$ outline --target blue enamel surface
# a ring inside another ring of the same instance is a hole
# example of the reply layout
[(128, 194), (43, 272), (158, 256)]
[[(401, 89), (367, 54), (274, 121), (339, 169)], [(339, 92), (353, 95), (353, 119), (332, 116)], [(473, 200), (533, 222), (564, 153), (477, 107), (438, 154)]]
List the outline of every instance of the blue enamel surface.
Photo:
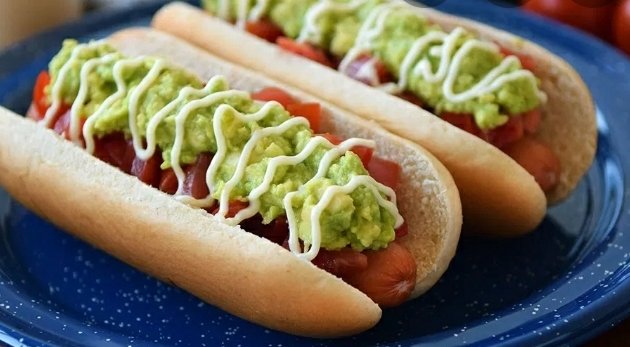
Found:
[[(462, 1), (448, 0), (439, 5), (440, 9), (502, 27), (539, 43), (566, 59), (580, 72), (592, 91), (597, 104), (600, 135), (596, 161), (569, 200), (552, 209), (539, 229), (528, 236), (514, 240), (492, 240), (464, 237), (454, 261), (442, 280), (426, 295), (401, 307), (385, 311), (382, 321), (373, 330), (351, 338), (327, 341), (300, 338), (264, 329), (218, 310), (177, 289), (161, 283), (69, 236), (26, 210), (0, 191), (0, 344), (36, 346), (58, 345), (127, 346), (201, 346), (240, 345), (275, 346), (436, 345), (554, 345), (579, 342), (604, 330), (630, 312), (630, 285), (626, 279), (630, 273), (630, 214), (624, 207), (628, 194), (625, 187), (630, 169), (629, 153), (630, 109), (626, 105), (630, 90), (630, 62), (610, 47), (585, 35), (509, 8), (502, 8), (488, 1)], [(44, 68), (64, 37), (84, 39), (104, 36), (118, 28), (134, 25), (146, 25), (158, 6), (150, 5), (128, 11), (99, 14), (35, 38), (12, 48), (0, 55), (0, 104), (23, 113), (30, 101), (30, 91), (38, 72)]]

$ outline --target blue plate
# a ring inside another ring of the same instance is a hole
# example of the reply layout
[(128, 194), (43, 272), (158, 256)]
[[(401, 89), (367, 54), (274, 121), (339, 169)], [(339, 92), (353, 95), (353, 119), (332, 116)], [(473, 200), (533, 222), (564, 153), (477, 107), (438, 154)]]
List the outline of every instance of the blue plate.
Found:
[[(598, 108), (599, 140), (596, 161), (571, 197), (562, 204), (551, 209), (540, 228), (528, 236), (513, 240), (492, 240), (464, 237), (452, 265), (441, 281), (426, 295), (401, 307), (385, 311), (381, 322), (369, 332), (347, 339), (323, 341), (296, 337), (262, 328), (207, 305), (186, 293), (147, 276), (71, 237), (29, 212), (4, 193), (0, 191), (0, 344), (36, 346), (49, 345), (136, 346), (208, 346), (229, 345), (308, 346), (313, 345), (354, 346), (360, 344), (405, 346), (419, 344), (447, 346), (464, 344), (549, 345), (580, 342), (604, 330), (630, 313), (629, 257), (630, 253), (630, 213), (622, 209), (629, 196), (624, 183), (629, 180), (630, 110), (626, 105), (630, 92), (630, 63), (619, 53), (603, 43), (572, 30), (488, 1), (439, 1), (441, 9), (507, 29), (541, 44), (568, 60), (582, 75), (593, 92)], [(58, 49), (63, 37), (75, 37), (82, 40), (104, 36), (121, 27), (147, 24), (157, 5), (147, 5), (122, 12), (101, 13), (47, 33), (11, 48), (0, 56), (0, 103), (18, 112), (24, 112), (31, 99), (30, 92), (36, 76)]]

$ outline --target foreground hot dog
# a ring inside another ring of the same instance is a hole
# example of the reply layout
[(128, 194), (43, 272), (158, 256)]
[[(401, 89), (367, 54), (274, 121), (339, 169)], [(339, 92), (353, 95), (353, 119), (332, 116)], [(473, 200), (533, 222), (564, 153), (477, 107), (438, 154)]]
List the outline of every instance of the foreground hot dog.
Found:
[[(50, 79), (44, 74), (38, 79), (29, 116), (66, 138), (66, 142), (8, 115), (2, 115), (2, 148), (15, 148), (22, 140), (26, 149), (0, 153), (0, 166), (12, 169), (3, 171), (0, 181), (18, 200), (80, 237), (142, 269), (170, 281), (231, 312), (273, 328), (310, 336), (339, 336), (368, 328), (378, 317), (363, 297), (348, 301), (351, 316), (330, 318), (321, 305), (328, 305), (326, 294), (306, 294), (313, 291), (350, 291), (337, 294), (343, 297), (361, 295), (349, 286), (327, 285), (333, 277), (309, 265), (310, 261), (349, 282), (383, 306), (395, 305), (424, 291), (436, 281), (452, 257), (461, 221), (456, 191), (443, 167), (419, 148), (381, 131), (367, 128), (351, 116), (321, 103), (325, 115), (318, 129), (328, 134), (315, 137), (305, 117), (293, 117), (287, 110), (304, 113), (314, 103), (302, 104), (300, 93), (279, 93), (271, 103), (251, 100), (264, 94), (231, 89), (224, 77), (214, 76), (204, 86), (199, 77), (169, 62), (178, 61), (204, 77), (222, 72), (244, 88), (258, 90), (265, 85), (278, 92), (277, 84), (209, 57), (167, 36), (142, 30), (120, 33), (109, 41), (133, 57), (129, 57), (104, 42), (78, 44), (69, 40), (50, 64)], [(148, 184), (175, 195), (176, 199), (208, 212), (180, 215), (151, 207), (169, 202), (155, 190), (129, 188), (129, 178), (122, 179), (85, 154), (91, 154)], [(389, 161), (381, 156), (398, 157), (403, 165), (399, 185), (410, 190), (397, 198), (393, 190), (375, 180), (397, 181), (366, 171)], [(166, 236), (161, 233), (188, 217), (225, 225), (201, 245), (190, 245), (207, 237), (197, 229)], [(65, 195), (53, 204), (49, 195), (67, 188), (56, 176), (76, 179), (76, 168), (83, 168), (93, 184), (79, 178), (77, 184), (89, 194)], [(372, 287), (369, 278), (400, 278), (393, 283), (403, 296), (387, 296)], [(142, 207), (165, 214), (156, 219), (167, 226), (149, 230)], [(107, 209), (114, 204), (131, 210), (133, 230), (118, 222), (121, 213)], [(344, 134), (366, 133), (379, 140), (373, 158), (370, 150), (374, 142), (352, 138), (338, 143)], [(107, 213), (94, 213), (88, 195), (96, 195)], [(382, 263), (412, 264), (407, 270), (390, 272)], [(232, 236), (223, 233), (242, 233), (235, 224), (263, 238)], [(178, 254), (191, 251), (206, 267), (202, 276), (194, 272), (203, 268), (192, 258)], [(218, 257), (204, 254), (204, 246), (211, 253), (224, 246)], [(278, 252), (281, 265), (275, 260), (260, 264), (265, 257), (275, 257)], [(31, 184), (41, 181), (46, 190), (30, 189)], [(228, 237), (224, 245), (212, 244), (212, 239)], [(306, 289), (295, 281), (304, 281), (317, 288)], [(129, 190), (130, 197), (120, 193), (118, 184)], [(147, 57), (143, 55), (169, 55), (169, 59)], [(70, 142), (86, 151), (67, 149)], [(120, 194), (116, 197), (101, 191), (111, 189)], [(283, 306), (272, 305), (281, 294)], [(403, 231), (402, 213), (409, 224)], [(318, 118), (312, 113), (307, 115), (316, 124)], [(421, 170), (408, 168), (421, 163)], [(95, 224), (88, 228), (83, 218)], [(241, 274), (234, 280), (228, 274)], [(20, 138), (31, 131), (31, 138)], [(185, 59), (197, 62), (188, 66)], [(37, 162), (37, 172), (30, 171)]]
[[(228, 59), (264, 72), (275, 78), (297, 86), (377, 122), (393, 132), (422, 144), (438, 156), (450, 170), (461, 190), (466, 226), (478, 232), (505, 235), (519, 234), (533, 229), (543, 217), (547, 198), (551, 203), (561, 200), (571, 192), (590, 164), (594, 155), (596, 138), (594, 110), (589, 93), (576, 73), (565, 63), (541, 48), (510, 35), (479, 24), (396, 1), (373, 1), (295, 0), (243, 2), (235, 0), (208, 0), (203, 3), (209, 11), (272, 44), (238, 31), (192, 7), (181, 4), (168, 5), (155, 16), (153, 26), (174, 33)], [(509, 157), (510, 147), (519, 147), (518, 156)], [(428, 114), (426, 109), (452, 125), (448, 126)]]

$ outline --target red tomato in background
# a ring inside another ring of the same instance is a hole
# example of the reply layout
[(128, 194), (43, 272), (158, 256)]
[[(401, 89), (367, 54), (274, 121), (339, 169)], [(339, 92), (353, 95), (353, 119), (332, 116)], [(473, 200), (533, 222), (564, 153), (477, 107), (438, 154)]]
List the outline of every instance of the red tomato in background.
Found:
[(622, 50), (628, 54), (630, 54), (630, 0), (625, 0), (621, 2), (617, 8), (612, 22), (613, 26), (613, 40), (618, 47)]
[(610, 23), (615, 7), (615, 1), (609, 0), (523, 0), (523, 6), (526, 10), (538, 13), (589, 32), (603, 39), (610, 39), (611, 35)]

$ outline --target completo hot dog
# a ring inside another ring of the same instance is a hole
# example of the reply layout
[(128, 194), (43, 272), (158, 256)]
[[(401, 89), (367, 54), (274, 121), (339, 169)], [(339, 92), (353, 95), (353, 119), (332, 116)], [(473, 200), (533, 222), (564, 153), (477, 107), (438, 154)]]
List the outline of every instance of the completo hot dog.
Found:
[[(461, 192), (466, 229), (497, 235), (516, 235), (532, 230), (544, 216), (546, 204), (560, 201), (571, 192), (592, 162), (596, 144), (595, 112), (589, 92), (575, 71), (559, 58), (536, 45), (488, 26), (398, 1), (378, 0), (287, 0), (273, 1), (205, 0), (202, 5), (216, 18), (186, 4), (169, 4), (157, 14), (152, 23), (156, 28), (170, 32), (225, 58), (294, 85), (378, 123), (394, 133), (417, 142), (433, 152), (450, 170)], [(432, 114), (452, 125), (447, 126)]]
[[(351, 115), (296, 91), (207, 55), (167, 35), (145, 30), (133, 30), (120, 33), (107, 40), (81, 44), (68, 40), (36, 82), (28, 115), (40, 125), (0, 112), (0, 167), (0, 183), (21, 202), (74, 234), (141, 269), (173, 283), (230, 312), (272, 328), (308, 336), (341, 336), (367, 329), (379, 319), (381, 307), (395, 306), (426, 291), (445, 270), (455, 250), (461, 224), (461, 212), (456, 187), (440, 163), (419, 147), (368, 125)], [(171, 200), (159, 190), (196, 209), (173, 207)], [(366, 135), (374, 140), (342, 137), (352, 134)], [(75, 185), (81, 193), (64, 192), (68, 185)], [(230, 89), (228, 79), (243, 90)], [(362, 294), (331, 274), (359, 289)], [(35, 182), (44, 189), (32, 189)]]

